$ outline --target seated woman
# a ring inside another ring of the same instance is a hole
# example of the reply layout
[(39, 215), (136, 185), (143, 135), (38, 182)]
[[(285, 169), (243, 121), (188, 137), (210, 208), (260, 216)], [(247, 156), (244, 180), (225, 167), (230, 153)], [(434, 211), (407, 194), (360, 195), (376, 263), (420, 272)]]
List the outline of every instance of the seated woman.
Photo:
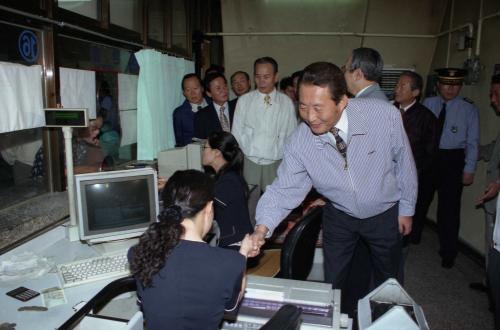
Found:
[(204, 166), (209, 166), (216, 172), (215, 195), (215, 219), (220, 229), (219, 247), (237, 246), (246, 234), (252, 233), (253, 229), (250, 220), (247, 201), (248, 195), (248, 186), (242, 175), (243, 154), (234, 136), (227, 132), (222, 131), (211, 133), (205, 143), (202, 162)]
[(76, 137), (73, 143), (73, 156), (74, 174), (96, 172), (100, 170), (105, 156), (99, 142), (98, 138), (103, 122), (103, 118), (99, 116), (95, 119), (90, 121), (88, 127), (82, 128), (76, 130)]
[(171, 177), (162, 192), (162, 197), (165, 207), (159, 217), (159, 221), (150, 225), (149, 229), (142, 235), (138, 244), (130, 249), (128, 255), (131, 271), (137, 280), (138, 294), (141, 300), (147, 328), (152, 329), (217, 329), (225, 311), (235, 309), (244, 289), (244, 277), (246, 257), (253, 246), (248, 235), (243, 241), (239, 252), (209, 246), (202, 239), (212, 226), (213, 216), (213, 180), (203, 173), (195, 170), (176, 171)]

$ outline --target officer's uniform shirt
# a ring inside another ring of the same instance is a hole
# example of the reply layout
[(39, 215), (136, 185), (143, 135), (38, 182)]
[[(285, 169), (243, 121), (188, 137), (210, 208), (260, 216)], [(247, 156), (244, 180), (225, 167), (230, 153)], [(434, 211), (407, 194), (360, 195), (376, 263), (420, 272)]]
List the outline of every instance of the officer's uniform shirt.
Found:
[[(479, 142), (479, 111), (473, 104), (465, 100), (460, 96), (446, 102), (446, 117), (439, 145), (439, 149), (465, 149), (465, 161), (464, 172), (469, 173), (474, 173), (476, 166)], [(445, 101), (439, 96), (424, 99), (423, 105), (430, 109), (438, 119), (442, 108), (442, 105)]]

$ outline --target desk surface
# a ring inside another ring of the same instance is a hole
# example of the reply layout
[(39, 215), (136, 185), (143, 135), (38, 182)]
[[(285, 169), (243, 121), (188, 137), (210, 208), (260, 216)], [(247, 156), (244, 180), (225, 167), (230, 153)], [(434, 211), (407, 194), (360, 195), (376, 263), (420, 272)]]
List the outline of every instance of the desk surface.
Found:
[[(16, 323), (16, 330), (33, 329), (54, 329), (59, 326), (74, 313), (73, 307), (80, 302), (89, 300), (102, 288), (114, 279), (103, 280), (65, 289), (67, 304), (51, 307), (48, 311), (17, 311), (20, 306), (43, 306), (41, 295), (26, 302), (22, 302), (6, 295), (5, 293), (20, 286), (24, 286), (39, 292), (45, 289), (57, 286), (62, 287), (54, 267), (50, 272), (40, 277), (33, 279), (6, 281), (0, 281), (0, 323)], [(25, 252), (32, 252), (57, 264), (98, 256), (99, 254), (91, 247), (78, 241), (73, 243), (66, 239), (66, 231), (64, 226), (59, 226), (28, 242), (0, 256), (0, 262), (12, 256)]]

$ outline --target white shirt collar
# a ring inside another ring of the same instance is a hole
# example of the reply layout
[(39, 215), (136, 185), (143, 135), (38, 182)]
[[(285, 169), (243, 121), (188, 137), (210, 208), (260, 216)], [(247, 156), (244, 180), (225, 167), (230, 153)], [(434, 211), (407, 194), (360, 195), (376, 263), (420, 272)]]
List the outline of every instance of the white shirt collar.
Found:
[(406, 112), (406, 111), (416, 103), (416, 98), (412, 103), (405, 107), (401, 107), (400, 105), (400, 109), (401, 109)]
[[(217, 113), (221, 112), (220, 111), (221, 106), (217, 104), (214, 101), (213, 105)], [(223, 104), (224, 108), (224, 113), (228, 114), (228, 102), (226, 102)]]
[(257, 89), (258, 95), (260, 95), (260, 96), (263, 100), (265, 96), (268, 95), (271, 97), (271, 100), (274, 100), (276, 96), (277, 92), (275, 87), (271, 92), (266, 94), (261, 92)]
[[(346, 109), (346, 107), (343, 111), (339, 120), (334, 126), (335, 127), (339, 129), (339, 133), (340, 137), (346, 141), (348, 140), (348, 117)], [(331, 141), (335, 142), (334, 136), (331, 132), (327, 132), (324, 136), (328, 136), (333, 140)]]
[(341, 116), (339, 120), (335, 126), (336, 127), (341, 131), (347, 134), (348, 132), (348, 121), (346, 109), (343, 109)]
[(369, 85), (364, 88), (358, 92), (355, 96), (356, 97), (358, 97), (370, 87), (374, 84), (370, 84), (372, 85)]
[(207, 106), (208, 105), (205, 99), (203, 98), (202, 102), (199, 104), (190, 103), (192, 111), (196, 113), (199, 109), (198, 109), (199, 107), (203, 108)]

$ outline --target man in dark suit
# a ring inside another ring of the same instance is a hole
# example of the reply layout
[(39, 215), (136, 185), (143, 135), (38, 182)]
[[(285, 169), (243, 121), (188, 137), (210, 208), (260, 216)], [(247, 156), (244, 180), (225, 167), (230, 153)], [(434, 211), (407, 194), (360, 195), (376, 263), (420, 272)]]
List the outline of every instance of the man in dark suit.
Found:
[(212, 99), (212, 103), (195, 114), (195, 124), (194, 137), (201, 139), (207, 139), (211, 132), (220, 131), (230, 132), (233, 119), (236, 102), (235, 100), (228, 102), (228, 88), (226, 78), (220, 73), (213, 73), (205, 78), (205, 85), (208, 96)]
[(186, 98), (182, 105), (176, 108), (173, 113), (174, 131), (176, 143), (176, 147), (181, 147), (190, 143), (194, 135), (194, 126), (195, 114), (209, 103), (203, 98), (203, 91), (204, 93), (202, 82), (199, 76), (193, 73), (184, 76), (181, 84), (184, 96)]
[(418, 194), (414, 217), (413, 218), (413, 228), (409, 238), (413, 244), (419, 244), (421, 237), (427, 209), (432, 201), (433, 195), (433, 186), (436, 164), (439, 137), (437, 119), (433, 113), (419, 102), (421, 93), (423, 86), (423, 81), (420, 75), (411, 71), (405, 71), (400, 76), (397, 84), (395, 88), (395, 105), (401, 110), (405, 130), (409, 139), (417, 169), (418, 179)]

